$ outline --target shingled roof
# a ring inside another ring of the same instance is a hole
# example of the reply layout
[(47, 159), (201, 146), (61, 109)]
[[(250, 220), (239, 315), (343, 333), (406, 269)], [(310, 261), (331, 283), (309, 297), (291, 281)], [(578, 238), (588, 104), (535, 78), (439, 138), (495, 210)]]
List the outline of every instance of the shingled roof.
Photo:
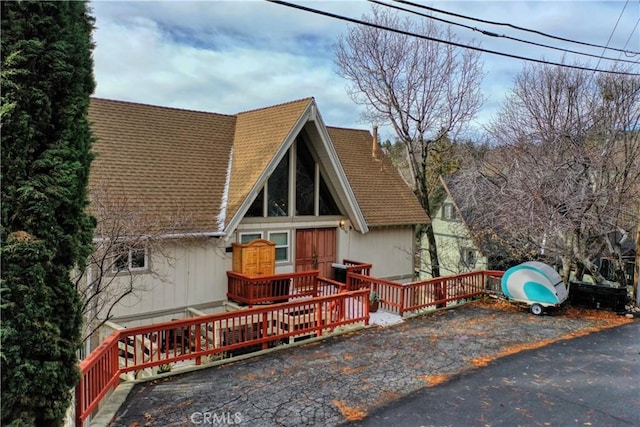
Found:
[[(89, 187), (94, 193), (106, 190), (115, 198), (125, 197), (128, 201), (156, 215), (157, 228), (175, 233), (194, 232), (214, 232), (218, 230), (217, 217), (219, 213), (227, 176), (227, 167), (233, 142), (236, 116), (207, 113), (93, 98), (90, 103), (89, 117), (96, 140), (93, 147), (96, 157), (92, 164)], [(183, 217), (176, 221), (176, 215)]]
[(327, 127), (330, 136), (358, 203), (369, 227), (384, 226), (393, 226), (411, 224), (423, 224), (429, 221), (417, 199), (403, 180), (396, 169), (381, 152), (377, 160), (372, 155), (372, 136), (369, 131), (331, 127)]
[(287, 103), (237, 114), (236, 128), (234, 142), (233, 160), (227, 212), (227, 217), (233, 216), (242, 202), (267, 166), (272, 160), (276, 152), (284, 142), (305, 109), (313, 102), (313, 98), (304, 99)]
[[(92, 165), (90, 177), (90, 190), (108, 189), (112, 194), (125, 197), (155, 215), (160, 227), (172, 223), (171, 233), (201, 233), (224, 234), (226, 225), (240, 208), (261, 180), (265, 180), (265, 170), (276, 161), (276, 154), (287, 148), (284, 143), (292, 140), (291, 133), (300, 128), (300, 122), (315, 104), (313, 97), (232, 115), (203, 112), (92, 98), (88, 115), (97, 139), (93, 149), (97, 156)], [(428, 220), (418, 201), (394, 168), (386, 159), (376, 160), (370, 156), (372, 136), (368, 131), (338, 128), (327, 128), (330, 137), (354, 196), (368, 227), (420, 224)], [(177, 215), (184, 216), (180, 222), (170, 222)]]

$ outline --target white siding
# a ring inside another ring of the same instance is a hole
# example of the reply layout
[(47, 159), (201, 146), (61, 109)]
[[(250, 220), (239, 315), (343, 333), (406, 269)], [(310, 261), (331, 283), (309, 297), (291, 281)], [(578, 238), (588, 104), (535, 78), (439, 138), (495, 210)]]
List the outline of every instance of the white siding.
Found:
[(219, 239), (195, 239), (190, 241), (180, 240), (167, 241), (162, 249), (150, 249), (150, 268), (148, 272), (137, 273), (130, 278), (125, 272), (116, 277), (125, 287), (132, 279), (136, 290), (124, 299), (113, 313), (115, 322), (127, 325), (144, 324), (183, 317), (185, 307), (194, 307), (210, 313), (226, 299), (227, 283), (226, 271), (231, 269), (231, 253), (225, 253), (225, 244)]
[(372, 276), (403, 282), (411, 281), (413, 277), (414, 232), (414, 227), (407, 226), (405, 227), (374, 228), (364, 235), (348, 228), (344, 230), (339, 229), (337, 234), (338, 246), (338, 260), (349, 259), (373, 264)]
[[(227, 284), (226, 272), (232, 268), (231, 258), (232, 254), (225, 251), (225, 247), (232, 244), (219, 239), (168, 240), (162, 250), (150, 248), (150, 271), (129, 275), (123, 272), (115, 278), (125, 286), (133, 279), (136, 291), (121, 301), (114, 313), (114, 321), (124, 326), (142, 325), (184, 317), (185, 308), (192, 307), (208, 313), (222, 310), (222, 303), (226, 300)], [(337, 253), (336, 260), (349, 259), (373, 264), (372, 276), (404, 282), (412, 281), (413, 273), (414, 227), (401, 227), (373, 229), (364, 235), (347, 227), (337, 230)], [(291, 262), (277, 267), (277, 273), (291, 272), (295, 269)], [(294, 259), (295, 248), (292, 243), (291, 250)]]

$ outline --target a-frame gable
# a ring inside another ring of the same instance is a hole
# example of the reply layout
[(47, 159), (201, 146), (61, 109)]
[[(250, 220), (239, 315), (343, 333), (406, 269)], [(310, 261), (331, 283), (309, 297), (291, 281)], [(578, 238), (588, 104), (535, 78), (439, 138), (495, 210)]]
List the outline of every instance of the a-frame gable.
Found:
[(228, 220), (225, 225), (224, 232), (228, 236), (234, 231), (272, 173), (303, 131), (309, 136), (322, 164), (322, 168), (327, 172), (325, 178), (336, 191), (333, 196), (339, 204), (344, 208), (354, 227), (361, 232), (369, 231), (336, 153), (313, 97), (302, 100), (276, 106), (239, 114), (237, 120), (230, 176), (228, 204), (226, 211)]
[[(273, 160), (286, 150), (283, 144), (300, 124), (301, 117), (308, 107), (312, 100), (308, 98), (274, 106), (240, 113), (236, 115), (236, 124), (230, 170), (228, 178), (228, 194), (226, 210), (226, 219), (234, 218), (240, 209), (247, 204), (246, 198), (254, 199), (257, 194), (254, 189), (261, 187), (264, 183), (265, 176), (269, 175), (278, 164)], [(229, 221), (225, 223), (225, 229), (229, 229)]]

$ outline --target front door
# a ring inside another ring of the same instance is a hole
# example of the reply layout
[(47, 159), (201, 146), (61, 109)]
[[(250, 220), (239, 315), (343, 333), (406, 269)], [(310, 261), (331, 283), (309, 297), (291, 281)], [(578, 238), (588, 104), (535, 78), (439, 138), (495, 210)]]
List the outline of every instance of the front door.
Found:
[(332, 263), (336, 262), (336, 228), (324, 228), (320, 229), (304, 229), (296, 231), (296, 258), (295, 271), (304, 271), (318, 269), (321, 277), (332, 278)]

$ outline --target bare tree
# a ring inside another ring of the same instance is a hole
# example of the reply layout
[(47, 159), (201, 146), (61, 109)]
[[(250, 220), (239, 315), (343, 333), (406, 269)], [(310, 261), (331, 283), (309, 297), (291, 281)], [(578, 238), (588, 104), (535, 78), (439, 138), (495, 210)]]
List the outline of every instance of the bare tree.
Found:
[(599, 75), (580, 70), (528, 64), (518, 76), (491, 129), (498, 147), (460, 177), (468, 189), (467, 209), (475, 209), (482, 228), (506, 237), (511, 246), (526, 249), (537, 248), (538, 255), (562, 263), (563, 278), (568, 281), (571, 269), (576, 268), (578, 278), (586, 270), (598, 281), (604, 280), (595, 261), (602, 255), (613, 256), (621, 272), (623, 268), (622, 246), (631, 239), (640, 197), (640, 79), (630, 76)]
[[(108, 321), (113, 317), (113, 312), (122, 301), (134, 295), (141, 299), (149, 286), (148, 282), (160, 282), (168, 280), (154, 267), (150, 257), (170, 263), (174, 260), (170, 253), (168, 235), (185, 229), (190, 222), (187, 215), (177, 207), (170, 214), (163, 216), (148, 210), (143, 202), (137, 202), (110, 190), (104, 185), (93, 189), (89, 193), (92, 214), (98, 219), (94, 235), (94, 250), (83, 270), (77, 272), (75, 279), (76, 287), (82, 298), (84, 322), (82, 340), (86, 341)], [(174, 239), (171, 244), (176, 245)]]
[[(473, 50), (457, 48), (449, 44), (429, 41), (403, 34), (366, 26), (354, 26), (349, 29), (348, 34), (337, 41), (335, 61), (340, 75), (350, 81), (349, 94), (355, 102), (366, 106), (365, 117), (377, 124), (390, 123), (404, 146), (411, 173), (413, 189), (426, 213), (432, 216), (431, 194), (438, 177), (429, 175), (429, 166), (433, 161), (433, 147), (450, 133), (454, 135), (476, 115), (483, 101), (480, 86), (483, 75), (479, 52)], [(409, 19), (401, 20), (397, 14), (374, 6), (370, 16), (364, 16), (363, 20), (380, 25), (447, 41), (457, 41), (450, 28), (442, 29), (430, 20), (414, 21)], [(438, 277), (440, 273), (436, 243), (431, 224), (426, 224), (422, 231), (428, 242), (432, 277)]]

